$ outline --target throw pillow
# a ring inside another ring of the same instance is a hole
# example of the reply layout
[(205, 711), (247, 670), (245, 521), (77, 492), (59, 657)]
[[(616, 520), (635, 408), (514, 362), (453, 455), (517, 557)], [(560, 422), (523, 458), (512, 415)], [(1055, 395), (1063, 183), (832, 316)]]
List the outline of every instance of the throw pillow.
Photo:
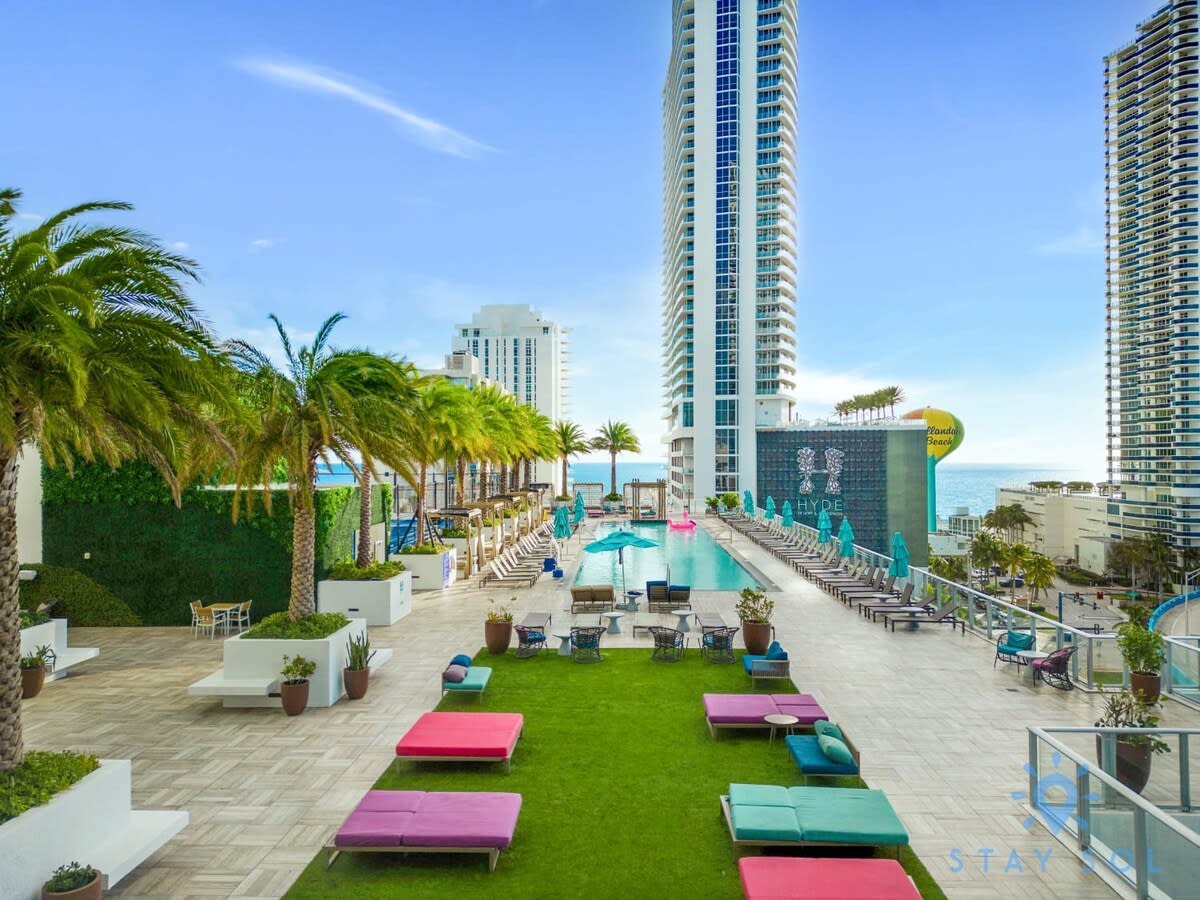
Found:
[(844, 742), (844, 737), (837, 726), (826, 720), (819, 720), (814, 723), (814, 733), (819, 737), (823, 735), (828, 735)]
[(469, 668), (472, 662), (472, 658), (465, 654), (457, 654), (451, 661), (451, 665), (456, 666), (460, 666), (464, 668)]
[(817, 740), (823, 754), (832, 762), (848, 766), (854, 764), (853, 756), (844, 742), (829, 735), (820, 735)]
[(465, 666), (452, 664), (443, 672), (443, 681), (451, 683), (461, 683), (465, 678), (467, 674), (467, 669)]
[(780, 661), (788, 659), (788, 655), (777, 641), (773, 641), (770, 645), (765, 655), (765, 659), (770, 660), (778, 660)]

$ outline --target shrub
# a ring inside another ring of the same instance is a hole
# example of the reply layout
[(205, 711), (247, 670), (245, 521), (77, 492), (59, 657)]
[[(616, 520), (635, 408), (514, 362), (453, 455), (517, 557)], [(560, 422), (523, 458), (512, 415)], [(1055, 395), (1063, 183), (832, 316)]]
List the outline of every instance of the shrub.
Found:
[(347, 661), (346, 668), (356, 671), (367, 669), (371, 659), (375, 655), (375, 651), (370, 650), (370, 643), (367, 634), (351, 636), (347, 646)]
[(307, 681), (315, 672), (317, 668), (317, 663), (298, 654), (294, 658), (284, 653), (283, 657), (284, 665), (281, 670), (283, 681), (288, 684), (298, 684)]
[(774, 601), (767, 599), (766, 595), (762, 588), (757, 586), (742, 589), (741, 596), (735, 607), (735, 611), (743, 623), (760, 624), (769, 624), (774, 606)]
[(623, 496), (619, 493), (610, 493), (604, 496), (604, 500), (610, 502), (620, 502), (623, 500)]
[(50, 621), (50, 617), (46, 610), (46, 606), (39, 606), (35, 609), (26, 609), (22, 608), (19, 612), (19, 628), (23, 629), (43, 624)]
[(485, 619), (486, 623), (511, 623), (514, 617), (511, 609), (512, 605), (516, 601), (516, 597), (512, 596), (507, 604), (496, 605), (496, 600), (491, 600)]
[(97, 871), (90, 866), (82, 865), (76, 861), (72, 861), (71, 863), (57, 867), (51, 878), (44, 883), (43, 887), (44, 891), (63, 893), (73, 891), (90, 884), (98, 875)]
[(419, 546), (413, 545), (404, 547), (400, 550), (400, 554), (434, 555), (445, 552), (448, 548), (444, 545), (427, 543)]
[(555, 501), (570, 501), (572, 498), (568, 495), (564, 494), (560, 494), (555, 497)]
[(1162, 635), (1155, 631), (1151, 631), (1140, 624), (1130, 621), (1117, 626), (1117, 644), (1130, 671), (1140, 674), (1155, 675), (1159, 673), (1166, 660), (1165, 641)]
[(327, 637), (349, 624), (351, 620), (342, 613), (314, 613), (296, 620), (291, 620), (286, 612), (279, 612), (267, 616), (243, 634), (241, 639), (286, 639), (317, 640)]
[(448, 538), (453, 538), (464, 539), (468, 536), (465, 529), (455, 528), (446, 528), (441, 530), (441, 536), (443, 539)]
[(31, 612), (44, 605), (55, 614), (66, 618), (72, 627), (117, 626), (140, 626), (142, 622), (126, 603), (86, 575), (71, 569), (42, 564), (24, 566), (38, 572), (36, 580), (20, 582), (19, 593), (21, 606)]
[(19, 661), (19, 667), (24, 670), (27, 669), (31, 670), (41, 668), (45, 666), (47, 658), (51, 655), (51, 649), (49, 645), (43, 645), (37, 647), (34, 652), (21, 657)]
[[(1129, 691), (1122, 691), (1108, 697), (1101, 718), (1095, 723), (1095, 727), (1120, 728), (1154, 728), (1158, 726), (1159, 718), (1154, 712), (1154, 705), (1143, 703), (1140, 698)], [(1118, 742), (1137, 747), (1147, 748), (1154, 754), (1170, 752), (1170, 746), (1152, 734), (1131, 734), (1118, 737)]]
[(346, 559), (333, 564), (326, 575), (327, 579), (343, 581), (386, 580), (399, 574), (405, 570), (403, 562), (397, 560), (379, 561), (366, 568), (358, 568), (353, 560)]
[(54, 794), (66, 789), (97, 768), (99, 763), (96, 757), (67, 751), (59, 753), (40, 751), (28, 751), (23, 762), (0, 780), (0, 824), (15, 817), (28, 809), (48, 802)]
[(1074, 567), (1059, 566), (1057, 570), (1059, 576), (1068, 583), (1077, 586), (1094, 586), (1104, 583), (1103, 577), (1086, 570)]

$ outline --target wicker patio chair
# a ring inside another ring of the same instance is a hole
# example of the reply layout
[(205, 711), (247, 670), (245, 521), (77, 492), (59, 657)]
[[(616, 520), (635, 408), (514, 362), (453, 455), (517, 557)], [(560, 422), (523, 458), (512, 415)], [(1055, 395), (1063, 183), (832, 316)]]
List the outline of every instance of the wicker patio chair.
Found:
[(547, 649), (546, 642), (546, 637), (543, 631), (522, 625), (516, 625), (514, 629), (518, 636), (519, 641), (518, 646), (514, 652), (514, 656), (518, 658), (526, 658), (535, 656)]
[(572, 627), (570, 641), (571, 647), (571, 655), (574, 662), (596, 662), (601, 661), (600, 642), (605, 629), (598, 626), (590, 627)]
[(679, 661), (682, 657), (684, 649), (684, 634), (673, 628), (653, 626), (648, 629), (652, 636), (654, 643), (654, 648), (651, 659), (670, 662)]
[(1068, 691), (1073, 690), (1074, 686), (1068, 671), (1069, 661), (1077, 649), (1076, 646), (1059, 648), (1044, 658), (1034, 659), (1032, 663), (1034, 681), (1041, 680), (1055, 688)]
[(733, 646), (733, 639), (739, 629), (726, 627), (714, 629), (704, 632), (701, 642), (701, 651), (710, 662), (727, 664), (736, 662)]

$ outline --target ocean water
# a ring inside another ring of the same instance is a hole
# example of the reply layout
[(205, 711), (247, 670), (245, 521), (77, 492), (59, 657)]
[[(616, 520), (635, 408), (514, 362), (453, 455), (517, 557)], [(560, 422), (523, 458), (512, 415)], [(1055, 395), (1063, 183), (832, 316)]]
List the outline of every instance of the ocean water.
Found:
[[(617, 490), (621, 491), (624, 484), (633, 480), (650, 481), (668, 478), (668, 470), (666, 462), (622, 462), (618, 456), (617, 469)], [(611, 464), (607, 462), (573, 462), (569, 465), (568, 476), (569, 483), (603, 483), (607, 494), (611, 478)]]
[(937, 488), (937, 511), (939, 519), (946, 519), (956, 507), (967, 507), (973, 515), (982, 515), (996, 506), (996, 488), (1022, 486), (1037, 480), (1082, 481), (1101, 481), (1104, 476), (1100, 473), (1068, 468), (1039, 468), (1017, 465), (956, 464), (947, 462), (936, 466)]

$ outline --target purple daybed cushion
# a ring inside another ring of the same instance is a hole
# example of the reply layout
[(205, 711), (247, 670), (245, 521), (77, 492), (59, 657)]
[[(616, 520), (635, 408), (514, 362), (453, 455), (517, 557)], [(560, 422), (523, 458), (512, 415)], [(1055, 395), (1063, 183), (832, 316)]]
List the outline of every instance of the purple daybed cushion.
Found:
[(778, 708), (769, 695), (739, 694), (703, 694), (703, 700), (707, 719), (718, 724), (762, 724), (764, 715), (778, 713)]
[(823, 709), (812, 695), (804, 694), (775, 694), (770, 696), (777, 706), (779, 713), (796, 716), (799, 720), (799, 724), (810, 725), (818, 720), (827, 718)]
[(369, 791), (336, 834), (334, 845), (340, 847), (393, 847), (406, 846), (507, 848), (511, 842), (521, 804), (521, 795), (510, 793), (467, 792)]

